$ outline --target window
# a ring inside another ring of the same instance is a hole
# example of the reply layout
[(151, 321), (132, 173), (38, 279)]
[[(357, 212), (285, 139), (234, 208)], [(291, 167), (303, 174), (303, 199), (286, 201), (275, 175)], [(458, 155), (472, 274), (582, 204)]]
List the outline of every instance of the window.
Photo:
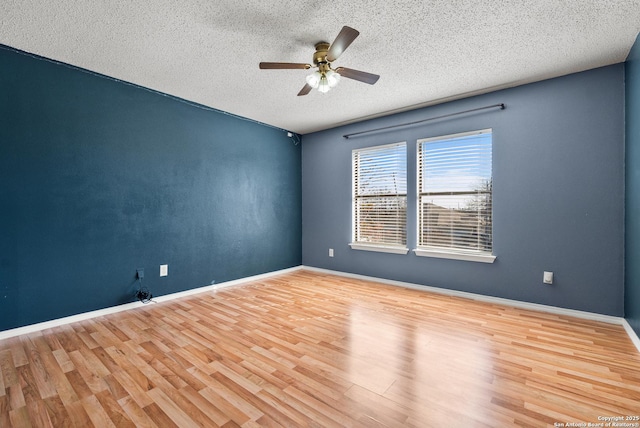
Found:
[(350, 245), (354, 249), (377, 251), (405, 254), (408, 252), (407, 246), (406, 225), (407, 190), (406, 177), (406, 142), (354, 150), (352, 151), (353, 169), (353, 240)]
[(418, 140), (418, 248), (414, 250), (417, 255), (450, 258), (486, 262), (493, 262), (495, 258), (492, 254), (492, 130), (485, 130)]

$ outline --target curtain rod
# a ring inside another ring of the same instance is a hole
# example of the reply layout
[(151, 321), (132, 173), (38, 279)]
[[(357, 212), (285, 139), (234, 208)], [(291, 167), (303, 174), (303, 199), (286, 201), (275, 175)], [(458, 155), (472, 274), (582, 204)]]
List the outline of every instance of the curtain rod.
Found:
[(446, 118), (463, 114), (480, 111), (482, 110), (500, 107), (501, 111), (505, 109), (505, 103), (501, 103), (462, 111), (429, 118), (417, 121), (394, 125), (373, 129), (344, 135), (342, 136), (346, 139), (364, 134), (375, 132), (382, 131), (399, 127), (408, 126), (434, 120)]

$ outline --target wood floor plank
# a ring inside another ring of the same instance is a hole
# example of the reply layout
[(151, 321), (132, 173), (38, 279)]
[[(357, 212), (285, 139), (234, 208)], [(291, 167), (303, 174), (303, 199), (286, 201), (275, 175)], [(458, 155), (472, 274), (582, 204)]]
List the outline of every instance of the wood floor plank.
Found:
[(207, 400), (193, 388), (190, 386), (186, 386), (180, 390), (180, 394), (184, 395), (184, 399), (188, 400), (190, 404), (198, 408), (198, 410), (208, 417), (213, 423), (211, 426), (222, 426), (230, 421), (230, 418), (223, 411)]
[(72, 419), (68, 413), (67, 409), (62, 401), (59, 397), (51, 397), (43, 400), (44, 407), (52, 426), (57, 427), (68, 427), (73, 425)]
[(121, 350), (110, 347), (105, 350), (119, 366), (120, 370), (114, 372), (113, 374), (123, 388), (129, 392), (141, 407), (144, 407), (149, 404), (145, 398), (144, 394), (153, 387), (149, 380), (127, 357)]
[(70, 426), (80, 428), (89, 427), (93, 426), (93, 424), (81, 402), (82, 401), (78, 401), (65, 406), (68, 415), (70, 420)]
[[(179, 390), (171, 388), (169, 389), (158, 388), (164, 395), (165, 399), (170, 401), (170, 405), (184, 412), (197, 426), (204, 427), (209, 427), (217, 425), (209, 415), (201, 410), (196, 404), (188, 399), (183, 392), (187, 386)], [(160, 402), (157, 399), (156, 402)]]
[(75, 369), (75, 367), (65, 349), (57, 349), (52, 351), (52, 354), (63, 372), (66, 373)]
[(49, 329), (0, 341), (0, 426), (231, 427), (284, 426), (307, 427), (552, 426), (569, 423), (597, 423), (600, 415), (640, 415), (640, 355), (621, 326), (364, 281), (301, 270), (291, 273)]
[(132, 422), (127, 413), (119, 404), (114, 397), (109, 391), (103, 391), (95, 395), (102, 408), (108, 416), (110, 420), (116, 427), (129, 428), (135, 428), (135, 424)]
[(35, 382), (40, 398), (45, 399), (55, 396), (57, 392), (43, 360), (46, 352), (38, 346), (41, 341), (41, 336), (38, 334), (33, 334), (23, 338), (23, 344), (27, 352), (29, 359), (29, 367), (31, 372), (32, 378)]
[(72, 370), (72, 371), (65, 373), (65, 376), (75, 392), (79, 399), (87, 397), (93, 394), (93, 392), (86, 383), (83, 377), (76, 370)]
[[(37, 427), (48, 428), (54, 426), (47, 412), (47, 407), (45, 404), (45, 400), (41, 400), (37, 401), (33, 401), (26, 404), (27, 411), (29, 415), (29, 419), (32, 425)], [(65, 418), (61, 415), (59, 415), (60, 419), (64, 420)]]
[(137, 428), (157, 428), (158, 426), (133, 399), (132, 397), (126, 396), (119, 400), (118, 403), (127, 414), (132, 422), (134, 423)]
[(23, 399), (26, 404), (43, 399), (39, 395), (37, 382), (34, 377), (30, 369), (29, 365), (24, 365), (16, 368), (19, 376), (20, 382), (18, 386), (21, 392), (20, 394), (16, 393), (14, 396), (18, 400)]
[(180, 428), (162, 409), (159, 405), (154, 402), (143, 409), (150, 419), (152, 419), (155, 425), (162, 428)]
[[(113, 399), (117, 401), (125, 397), (129, 396), (129, 393), (122, 385), (113, 374), (110, 374), (104, 378), (108, 386), (108, 392)], [(104, 394), (104, 391), (100, 392)]]
[(9, 411), (11, 410), (9, 402), (9, 395), (5, 394), (0, 397), (0, 427), (3, 426), (9, 427), (10, 425)]
[[(202, 396), (213, 405), (217, 407), (235, 423), (239, 426), (247, 422), (252, 420), (252, 418), (244, 412), (237, 406), (233, 404), (236, 400), (235, 397), (227, 397), (219, 394), (216, 388), (207, 387), (198, 392)], [(262, 416), (261, 412), (258, 417)]]
[(91, 396), (84, 398), (80, 401), (92, 423), (96, 427), (115, 428), (114, 424), (109, 417), (109, 416), (95, 395), (91, 395)]
[(92, 394), (94, 394), (109, 388), (105, 381), (100, 375), (95, 373), (92, 366), (90, 364), (84, 357), (80, 350), (73, 350), (69, 355), (76, 368), (73, 372), (67, 373), (67, 377), (71, 373), (77, 372), (83, 380), (83, 382), (90, 390)]
[(295, 382), (292, 387), (287, 387), (287, 393), (304, 402), (308, 405), (314, 405), (316, 408), (326, 410), (325, 414), (337, 422), (344, 426), (355, 427), (367, 426), (360, 421), (367, 419), (361, 403), (356, 402), (346, 395), (342, 394), (338, 399), (326, 394), (327, 391), (318, 389), (306, 383), (300, 382)]
[(7, 339), (6, 348), (11, 350), (14, 367), (20, 367), (28, 364), (29, 362), (25, 349), (22, 344), (22, 337), (16, 337)]
[(153, 401), (146, 393), (148, 389), (140, 386), (140, 383), (135, 381), (130, 375), (130, 371), (121, 370), (113, 373), (113, 376), (128, 394), (128, 396), (132, 398), (141, 409), (153, 403)]
[(9, 413), (10, 426), (15, 427), (21, 427), (27, 428), (35, 426), (34, 424), (37, 422), (37, 419), (33, 421), (32, 420), (27, 409), (26, 404), (25, 406), (11, 411)]
[(280, 405), (285, 407), (287, 412), (294, 410), (299, 414), (303, 415), (307, 420), (301, 426), (313, 425), (314, 424), (320, 427), (337, 427), (345, 425), (339, 424), (315, 407), (311, 407), (294, 397), (284, 391), (283, 389), (270, 384), (270, 385), (263, 387), (264, 392), (270, 394), (271, 398), (279, 400)]

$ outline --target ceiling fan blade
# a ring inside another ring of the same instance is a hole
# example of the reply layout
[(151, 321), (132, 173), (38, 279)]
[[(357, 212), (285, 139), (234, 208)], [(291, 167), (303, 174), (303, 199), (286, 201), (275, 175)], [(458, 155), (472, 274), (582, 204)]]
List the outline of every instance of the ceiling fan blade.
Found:
[(311, 68), (311, 64), (299, 63), (293, 63), (271, 62), (260, 62), (259, 67), (261, 69), (307, 69)]
[(331, 45), (327, 54), (327, 60), (331, 62), (337, 59), (343, 52), (355, 39), (359, 35), (358, 31), (352, 28), (344, 25), (340, 32), (334, 41)]
[(303, 96), (308, 94), (311, 90), (312, 88), (309, 84), (305, 84), (305, 85), (300, 91), (297, 95), (299, 96)]
[(362, 82), (372, 85), (376, 83), (381, 76), (374, 74), (352, 69), (343, 67), (338, 67), (335, 71), (343, 77), (356, 80)]

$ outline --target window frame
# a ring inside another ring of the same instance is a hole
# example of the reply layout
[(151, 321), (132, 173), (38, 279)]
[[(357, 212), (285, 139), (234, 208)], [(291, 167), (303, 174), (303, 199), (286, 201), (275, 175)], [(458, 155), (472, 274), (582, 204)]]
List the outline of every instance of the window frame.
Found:
[[(406, 141), (392, 143), (374, 146), (360, 148), (352, 150), (352, 183), (351, 187), (352, 191), (352, 214), (351, 212), (352, 224), (351, 241), (349, 245), (352, 249), (397, 254), (407, 254), (409, 250), (407, 245), (408, 233), (406, 213), (406, 209), (408, 201), (407, 176), (408, 171), (407, 164), (407, 145)], [(404, 148), (403, 159), (404, 176), (405, 180), (404, 185), (405, 193), (387, 194), (381, 195), (381, 197), (389, 197), (404, 198), (405, 211), (404, 224), (404, 236), (405, 242), (396, 244), (392, 243), (360, 241), (357, 240), (358, 228), (358, 200), (364, 197), (376, 197), (371, 195), (365, 196), (361, 195), (357, 195), (357, 189), (356, 184), (361, 175), (356, 176), (356, 172), (361, 170), (356, 165), (356, 154), (371, 151), (383, 150), (387, 148), (391, 149), (400, 146)]]
[[(470, 249), (465, 249), (456, 247), (420, 245), (421, 233), (424, 229), (422, 224), (421, 211), (422, 198), (423, 194), (421, 185), (423, 177), (423, 170), (421, 154), (423, 144), (436, 141), (442, 141), (476, 135), (491, 134), (491, 182), (493, 182), (493, 130), (489, 128), (479, 130), (464, 132), (419, 139), (416, 142), (416, 236), (416, 248), (412, 250), (417, 256), (449, 259), (478, 262), (487, 263), (493, 263), (497, 257), (494, 255), (493, 238), (493, 188), (491, 188), (491, 251), (486, 251)], [(447, 192), (442, 192), (444, 196)]]

